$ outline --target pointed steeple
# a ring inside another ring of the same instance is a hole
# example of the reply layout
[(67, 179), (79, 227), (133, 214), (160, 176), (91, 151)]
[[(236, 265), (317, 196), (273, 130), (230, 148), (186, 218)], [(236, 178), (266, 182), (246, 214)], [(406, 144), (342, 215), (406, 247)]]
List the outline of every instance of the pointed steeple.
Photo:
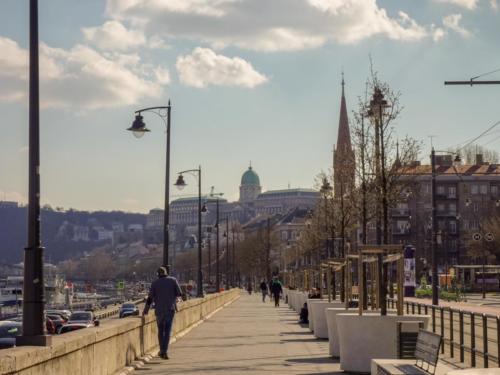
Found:
[(338, 126), (337, 141), (334, 153), (334, 171), (335, 195), (339, 194), (341, 185), (344, 193), (350, 190), (354, 187), (355, 173), (355, 156), (352, 148), (347, 108), (345, 96), (345, 85), (344, 74), (342, 71), (342, 80), (341, 82), (342, 90), (339, 120)]
[(341, 80), (342, 90), (341, 103), (339, 120), (337, 142), (337, 152), (346, 153), (352, 152), (351, 140), (349, 127), (349, 123), (346, 103), (345, 94), (345, 85), (344, 74), (342, 71), (342, 82)]

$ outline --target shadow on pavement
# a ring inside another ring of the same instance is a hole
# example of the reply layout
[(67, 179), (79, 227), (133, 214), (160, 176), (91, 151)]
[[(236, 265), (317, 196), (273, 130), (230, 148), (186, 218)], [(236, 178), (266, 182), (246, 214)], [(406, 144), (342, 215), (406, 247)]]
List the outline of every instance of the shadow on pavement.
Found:
[(300, 363), (311, 364), (334, 364), (339, 363), (339, 360), (331, 357), (320, 357), (312, 358), (308, 357), (306, 358), (300, 358), (288, 359), (285, 361), (290, 362)]

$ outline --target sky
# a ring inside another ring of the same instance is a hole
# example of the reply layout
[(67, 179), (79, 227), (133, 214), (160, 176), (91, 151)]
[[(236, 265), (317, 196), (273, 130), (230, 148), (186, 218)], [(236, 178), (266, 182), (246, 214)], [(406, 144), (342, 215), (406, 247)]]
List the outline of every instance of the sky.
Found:
[[(178, 171), (202, 166), (202, 189), (205, 194), (213, 186), (230, 200), (237, 200), (241, 176), (251, 161), (264, 189), (313, 188), (315, 175), (331, 167), (333, 146), (336, 140), (341, 91), (341, 72), (345, 74), (348, 111), (354, 110), (358, 97), (364, 95), (365, 83), (370, 71), (370, 55), (379, 77), (400, 93), (404, 110), (394, 126), (397, 137), (410, 136), (424, 141), (423, 160), (428, 160), (430, 134), (437, 149), (446, 149), (470, 139), (500, 120), (500, 86), (443, 86), (443, 80), (463, 80), (500, 68), (500, 5), (494, 0), (47, 0), (39, 1), (41, 126), (41, 203), (64, 208), (142, 212), (163, 205), (165, 165), (165, 128), (161, 119), (152, 113), (144, 113), (144, 120), (151, 131), (139, 140), (126, 131), (134, 119), (135, 109), (172, 104), (171, 159), (171, 185)], [(28, 193), (28, 0), (0, 0), (0, 199), (26, 202)], [(479, 143), (500, 150), (499, 131), (481, 139)], [(187, 187), (182, 195), (197, 194), (197, 180), (192, 176), (186, 176)], [(500, 79), (500, 71), (483, 78)], [(172, 187), (171, 200), (181, 195)]]

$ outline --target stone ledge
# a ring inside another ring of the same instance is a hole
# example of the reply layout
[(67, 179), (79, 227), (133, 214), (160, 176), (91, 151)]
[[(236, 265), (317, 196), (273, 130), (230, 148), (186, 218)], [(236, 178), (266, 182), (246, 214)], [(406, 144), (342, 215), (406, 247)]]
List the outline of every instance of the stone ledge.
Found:
[[(53, 336), (52, 346), (46, 347), (37, 347), (29, 346), (0, 350), (0, 375), (21, 374), (43, 374), (48, 373), (55, 374), (88, 374), (88, 368), (94, 369), (96, 374), (112, 373), (130, 364), (134, 360), (155, 348), (157, 340), (154, 312), (144, 317), (123, 319), (107, 320), (100, 326), (70, 332), (60, 336)], [(234, 289), (216, 294), (210, 295), (201, 299), (190, 300), (182, 303), (176, 316), (174, 336), (191, 327), (211, 313), (239, 296), (239, 289)], [(115, 370), (109, 371), (115, 357), (117, 362), (123, 360), (127, 362), (122, 364), (118, 363)], [(126, 356), (120, 351), (126, 345)], [(103, 355), (98, 358), (94, 355), (94, 351)]]

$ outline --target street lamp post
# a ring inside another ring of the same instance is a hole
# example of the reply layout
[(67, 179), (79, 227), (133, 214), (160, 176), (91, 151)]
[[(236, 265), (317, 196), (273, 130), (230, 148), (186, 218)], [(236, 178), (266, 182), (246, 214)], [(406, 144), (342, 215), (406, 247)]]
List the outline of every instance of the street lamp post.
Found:
[(220, 246), (219, 229), (220, 225), (219, 224), (219, 203), (220, 197), (224, 194), (222, 193), (214, 193), (213, 188), (212, 186), (212, 190), (210, 194), (211, 197), (216, 197), (216, 291), (219, 292), (220, 290), (220, 265), (219, 261), (220, 253)]
[(175, 184), (179, 189), (183, 189), (187, 185), (184, 180), (183, 175), (185, 173), (190, 173), (197, 174), (198, 178), (198, 241), (198, 260), (197, 283), (197, 297), (203, 297), (203, 290), (202, 267), (202, 248), (201, 244), (202, 226), (202, 213), (204, 208), (206, 212), (206, 207), (202, 207), (201, 188), (201, 166), (199, 166), (198, 169), (192, 169), (179, 172), (178, 178)]
[(168, 269), (169, 269), (169, 191), (170, 169), (170, 142), (171, 104), (169, 99), (168, 106), (162, 106), (145, 108), (135, 111), (136, 117), (131, 127), (126, 130), (132, 131), (135, 137), (140, 138), (147, 132), (150, 132), (143, 121), (142, 112), (152, 112), (158, 115), (163, 121), (166, 127), (166, 157), (165, 180), (164, 214), (163, 233), (163, 260), (162, 265)]
[(51, 337), (45, 334), (44, 308), (45, 302), (44, 288), (43, 249), (41, 245), (40, 224), (40, 160), (39, 121), (39, 49), (38, 26), (38, 0), (30, 0), (30, 24), (29, 91), (29, 191), (28, 214), (28, 243), (24, 252), (23, 317), (23, 335), (16, 338), (17, 345), (29, 345), (46, 346), (51, 344)]
[(229, 218), (227, 215), (225, 219), (226, 223), (226, 230), (224, 234), (224, 236), (226, 239), (226, 264), (225, 266), (226, 270), (225, 275), (226, 273), (226, 290), (230, 290), (229, 279), (229, 270), (230, 268), (229, 259)]

